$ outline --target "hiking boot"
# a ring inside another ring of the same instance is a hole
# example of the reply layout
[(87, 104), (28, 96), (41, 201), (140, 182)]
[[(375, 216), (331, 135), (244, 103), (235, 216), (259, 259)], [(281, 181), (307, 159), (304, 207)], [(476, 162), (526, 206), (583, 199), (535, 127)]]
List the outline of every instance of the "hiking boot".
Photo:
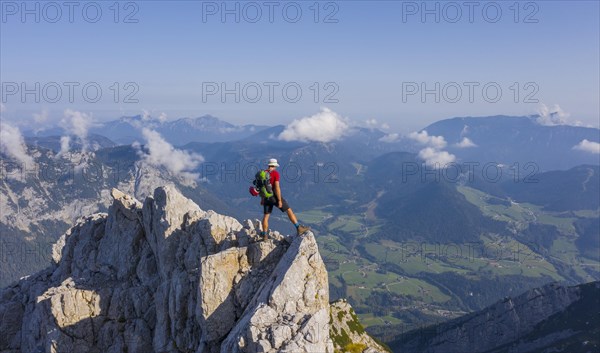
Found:
[(299, 225), (297, 229), (297, 233), (298, 235), (302, 235), (303, 234), (309, 230), (310, 230), (310, 227), (302, 225)]

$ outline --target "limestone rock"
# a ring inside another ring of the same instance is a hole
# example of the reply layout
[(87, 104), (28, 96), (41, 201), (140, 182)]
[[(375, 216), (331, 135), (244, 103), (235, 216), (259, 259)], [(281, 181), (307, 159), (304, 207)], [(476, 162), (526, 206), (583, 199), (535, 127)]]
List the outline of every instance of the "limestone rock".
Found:
[(333, 346), (329, 338), (329, 324), (328, 320), (329, 304), (328, 279), (324, 264), (320, 256), (313, 233), (301, 237), (297, 237), (281, 259), (273, 272), (259, 290), (241, 318), (221, 346), (221, 353), (236, 352), (333, 352)]
[(111, 190), (112, 202), (107, 213), (97, 213), (79, 219), (53, 247), (53, 265), (0, 291), (0, 352), (132, 352), (136, 353), (215, 352), (334, 352), (329, 332), (330, 311), (327, 274), (313, 234), (309, 232), (303, 237), (287, 237), (275, 232), (265, 241), (259, 241), (255, 223), (247, 220), (243, 225), (233, 218), (201, 209), (172, 186), (158, 188), (143, 203), (116, 189)]

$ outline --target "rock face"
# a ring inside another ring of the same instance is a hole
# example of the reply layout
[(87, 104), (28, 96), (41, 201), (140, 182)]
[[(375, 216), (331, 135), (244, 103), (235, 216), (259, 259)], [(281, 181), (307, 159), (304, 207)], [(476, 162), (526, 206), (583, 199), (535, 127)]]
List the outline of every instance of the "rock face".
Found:
[(82, 218), (53, 246), (53, 266), (0, 291), (0, 352), (140, 352), (224, 352), (334, 352), (334, 345), (330, 335), (330, 312), (327, 274), (313, 234), (309, 232), (301, 237), (284, 237), (277, 233), (269, 241), (256, 241), (256, 231), (250, 220), (242, 224), (233, 218), (203, 210), (172, 187), (161, 187), (143, 203), (115, 189), (111, 192), (114, 200), (107, 213), (100, 213)]
[(394, 342), (390, 344), (395, 351), (404, 352), (440, 352), (449, 353), (474, 352), (594, 352), (600, 347), (598, 336), (600, 332), (600, 282), (591, 282), (586, 284), (570, 287), (553, 284), (531, 290), (514, 298), (507, 298), (483, 310), (428, 328), (407, 333)]

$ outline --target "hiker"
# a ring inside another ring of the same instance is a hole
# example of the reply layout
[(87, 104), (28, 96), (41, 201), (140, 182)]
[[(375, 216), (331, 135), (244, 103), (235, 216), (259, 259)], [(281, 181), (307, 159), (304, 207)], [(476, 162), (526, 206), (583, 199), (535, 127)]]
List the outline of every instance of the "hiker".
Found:
[(295, 215), (285, 199), (281, 196), (280, 175), (276, 169), (279, 165), (276, 159), (273, 158), (268, 161), (268, 168), (264, 171), (269, 174), (268, 177), (272, 190), (272, 197), (265, 197), (261, 192), (261, 200), (260, 204), (263, 205), (264, 213), (262, 224), (263, 229), (261, 233), (263, 240), (268, 239), (268, 220), (274, 206), (278, 207), (282, 212), (286, 212), (290, 220), (296, 228), (298, 236), (309, 230), (309, 228), (299, 224)]

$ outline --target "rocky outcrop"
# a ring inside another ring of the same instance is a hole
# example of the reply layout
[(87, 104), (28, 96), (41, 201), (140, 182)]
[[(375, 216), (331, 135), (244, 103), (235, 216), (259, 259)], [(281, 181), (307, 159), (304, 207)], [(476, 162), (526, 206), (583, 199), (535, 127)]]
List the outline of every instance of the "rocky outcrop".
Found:
[(333, 352), (333, 347), (329, 339), (329, 298), (327, 273), (314, 240), (293, 242), (272, 273), (267, 279), (223, 344), (221, 352), (267, 352), (271, 351), (292, 352)]
[(331, 303), (330, 316), (330, 336), (333, 342), (335, 348), (335, 352), (353, 352), (376, 353), (382, 353), (389, 351), (376, 342), (373, 338), (368, 335), (360, 323), (356, 314), (350, 304), (344, 298)]
[(0, 291), (0, 353), (31, 352), (196, 352), (334, 352), (334, 345), (329, 333), (330, 310), (327, 274), (313, 234), (309, 232), (300, 237), (285, 237), (275, 232), (269, 241), (258, 241), (252, 221), (241, 224), (233, 218), (203, 210), (172, 187), (161, 187), (143, 203), (115, 189), (111, 193), (114, 200), (108, 211), (81, 218), (54, 246), (52, 256), (55, 263), (49, 268)]

